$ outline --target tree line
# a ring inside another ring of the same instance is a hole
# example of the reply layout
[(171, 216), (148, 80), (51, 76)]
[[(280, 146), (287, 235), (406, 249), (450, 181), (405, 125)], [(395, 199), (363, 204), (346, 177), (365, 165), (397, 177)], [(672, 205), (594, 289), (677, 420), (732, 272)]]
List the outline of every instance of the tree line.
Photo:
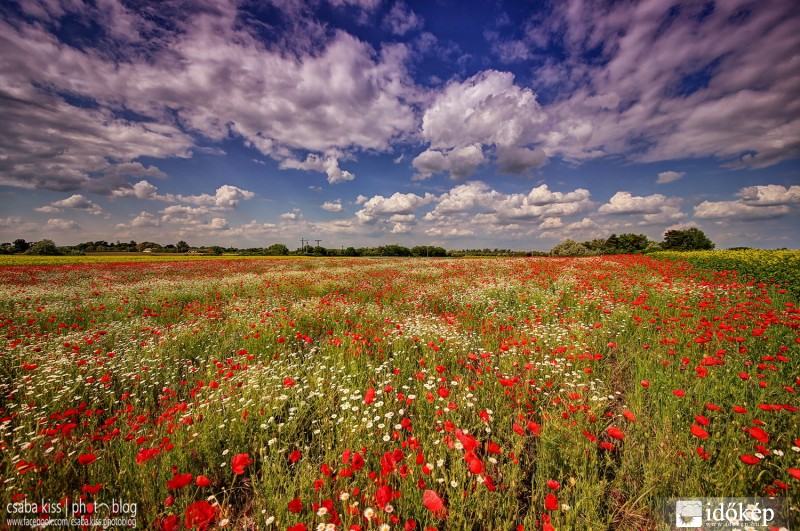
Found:
[(174, 244), (161, 244), (149, 241), (141, 242), (133, 241), (112, 243), (105, 241), (84, 242), (71, 246), (58, 246), (50, 239), (34, 242), (18, 239), (13, 242), (0, 244), (0, 254), (69, 255), (110, 252), (119, 253), (188, 253), (220, 255), (225, 254), (268, 256), (303, 256), (426, 257), (501, 256), (517, 257), (532, 256), (588, 256), (604, 254), (629, 254), (646, 253), (661, 250), (676, 250), (680, 251), (714, 249), (715, 245), (702, 231), (696, 228), (666, 231), (663, 242), (654, 242), (643, 234), (627, 233), (581, 242), (568, 239), (558, 244), (548, 252), (534, 251), (519, 251), (495, 248), (447, 250), (439, 246), (418, 246), (408, 247), (394, 244), (369, 247), (354, 247), (328, 248), (308, 245), (291, 250), (285, 244), (275, 243), (265, 247), (240, 248), (216, 246), (194, 247), (182, 240)]

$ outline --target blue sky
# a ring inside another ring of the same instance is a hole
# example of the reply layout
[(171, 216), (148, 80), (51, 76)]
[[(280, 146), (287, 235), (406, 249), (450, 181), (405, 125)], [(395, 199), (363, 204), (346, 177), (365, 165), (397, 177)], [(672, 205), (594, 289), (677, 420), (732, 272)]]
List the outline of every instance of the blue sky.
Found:
[(566, 0), (553, 2), (340, 0), (207, 1), (27, 0), (3, 3), (0, 14), (0, 241), (52, 239), (61, 244), (106, 240), (258, 247), (280, 242), (296, 248), (304, 237), (330, 247), (388, 244), (547, 250), (565, 238), (584, 240), (626, 232), (644, 233), (659, 242), (668, 228), (700, 227), (721, 247), (800, 248), (800, 6), (781, 0), (706, 2), (654, 0), (619, 2)]

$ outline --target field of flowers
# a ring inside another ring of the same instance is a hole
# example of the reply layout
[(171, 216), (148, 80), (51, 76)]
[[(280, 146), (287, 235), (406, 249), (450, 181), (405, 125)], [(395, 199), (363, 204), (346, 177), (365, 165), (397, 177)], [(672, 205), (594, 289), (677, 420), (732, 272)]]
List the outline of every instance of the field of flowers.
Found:
[(496, 529), (670, 529), (663, 515), (669, 498), (724, 496), (776, 496), (784, 499), (783, 526), (800, 529), (800, 301), (785, 286), (747, 280), (732, 274), (696, 270), (688, 264), (638, 255), (584, 258), (474, 259), (223, 259), (162, 262), (0, 266), (0, 324), (6, 346), (0, 352), (0, 500), (7, 516), (40, 512), (48, 515), (134, 517), (137, 527), (149, 529), (427, 530)]
[(800, 250), (769, 250), (749, 249), (747, 250), (722, 250), (710, 251), (672, 252), (664, 251), (652, 254), (653, 257), (684, 261), (693, 265), (694, 267), (719, 271), (728, 271), (744, 277), (780, 283), (792, 290), (796, 296), (800, 296)]

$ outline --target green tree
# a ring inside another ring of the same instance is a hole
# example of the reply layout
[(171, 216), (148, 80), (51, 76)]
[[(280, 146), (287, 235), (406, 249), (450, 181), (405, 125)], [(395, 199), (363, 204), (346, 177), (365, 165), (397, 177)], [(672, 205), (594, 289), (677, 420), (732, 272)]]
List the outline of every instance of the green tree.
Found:
[(284, 244), (280, 243), (276, 243), (271, 245), (267, 248), (268, 254), (284, 256), (289, 254), (289, 248)]
[(569, 239), (567, 239), (554, 247), (550, 252), (551, 255), (556, 256), (586, 256), (592, 253), (582, 244)]
[(665, 250), (685, 251), (696, 250), (712, 250), (716, 245), (699, 229), (693, 227), (685, 230), (670, 230), (665, 233), (664, 240), (660, 246)]
[(46, 239), (35, 243), (27, 250), (26, 254), (35, 255), (46, 255), (53, 256), (62, 254), (53, 241), (48, 239)]
[(187, 242), (183, 240), (180, 240), (176, 245), (176, 251), (179, 253), (184, 253), (188, 252), (189, 248), (189, 246)]
[(24, 239), (15, 239), (12, 248), (14, 253), (22, 253), (28, 250), (31, 245)]

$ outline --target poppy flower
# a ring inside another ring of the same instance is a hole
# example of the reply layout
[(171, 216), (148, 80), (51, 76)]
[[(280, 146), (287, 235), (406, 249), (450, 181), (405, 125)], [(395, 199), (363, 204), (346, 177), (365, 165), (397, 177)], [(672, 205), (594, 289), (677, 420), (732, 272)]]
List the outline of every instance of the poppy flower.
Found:
[(296, 385), (296, 381), (289, 377), (287, 377), (283, 379), (283, 383), (284, 387), (292, 387)]
[(364, 398), (364, 402), (369, 405), (370, 404), (374, 402), (376, 397), (376, 392), (374, 388), (373, 387), (369, 387), (366, 392)]
[(769, 442), (769, 435), (762, 429), (758, 427), (753, 427), (746, 429), (750, 436), (751, 436), (760, 442), (760, 443), (765, 444)]
[(82, 465), (87, 466), (94, 462), (98, 457), (93, 453), (81, 454), (77, 459), (78, 463)]
[(175, 474), (172, 479), (168, 480), (166, 484), (169, 489), (174, 490), (178, 490), (185, 487), (192, 482), (193, 478), (192, 473), (187, 473), (183, 474)]
[(549, 511), (553, 511), (558, 510), (558, 500), (556, 495), (552, 493), (548, 493), (545, 498), (545, 508)]
[(241, 453), (234, 456), (232, 460), (232, 468), (235, 474), (239, 475), (244, 473), (244, 469), (248, 466), (254, 462), (250, 458), (249, 454)]
[(691, 433), (695, 436), (702, 439), (706, 439), (710, 436), (709, 435), (707, 431), (697, 424), (692, 424), (691, 429)]
[(301, 458), (301, 453), (299, 450), (295, 450), (289, 454), (289, 461), (293, 464), (300, 460)]
[(634, 413), (629, 410), (624, 410), (623, 412), (623, 416), (628, 420), (632, 422), (636, 422), (636, 418), (634, 414)]
[(559, 490), (560, 486), (559, 482), (553, 479), (548, 479), (547, 484), (548, 488), (555, 491)]
[(161, 521), (161, 525), (160, 527), (161, 531), (175, 531), (179, 529), (180, 523), (179, 517), (173, 514), (166, 517)]
[(211, 480), (207, 477), (203, 475), (198, 475), (195, 482), (198, 487), (205, 487), (211, 484)]
[(426, 489), (423, 494), (423, 506), (433, 513), (438, 515), (442, 513), (445, 507), (443, 500), (439, 496), (436, 491)]
[(614, 426), (610, 426), (607, 430), (607, 433), (612, 437), (618, 440), (623, 440), (625, 436), (623, 431), (618, 428)]
[(795, 479), (800, 480), (800, 469), (796, 468), (788, 468), (787, 470)]
[(205, 529), (211, 521), (212, 522), (216, 515), (216, 510), (211, 504), (204, 500), (198, 500), (186, 507), (185, 511), (184, 524), (186, 529), (192, 529), (196, 527), (200, 529)]
[(754, 465), (759, 463), (760, 459), (754, 455), (748, 454), (744, 454), (739, 456), (739, 459), (744, 463), (748, 465)]
[(685, 396), (685, 391), (681, 389), (676, 389), (672, 391), (672, 392), (674, 396), (681, 398)]
[(303, 504), (301, 499), (296, 497), (287, 504), (287, 507), (290, 512), (295, 514), (300, 513), (303, 509)]
[(91, 494), (95, 494), (101, 490), (103, 486), (102, 482), (97, 484), (95, 485), (89, 485), (91, 484), (84, 485), (81, 489), (82, 492)]

